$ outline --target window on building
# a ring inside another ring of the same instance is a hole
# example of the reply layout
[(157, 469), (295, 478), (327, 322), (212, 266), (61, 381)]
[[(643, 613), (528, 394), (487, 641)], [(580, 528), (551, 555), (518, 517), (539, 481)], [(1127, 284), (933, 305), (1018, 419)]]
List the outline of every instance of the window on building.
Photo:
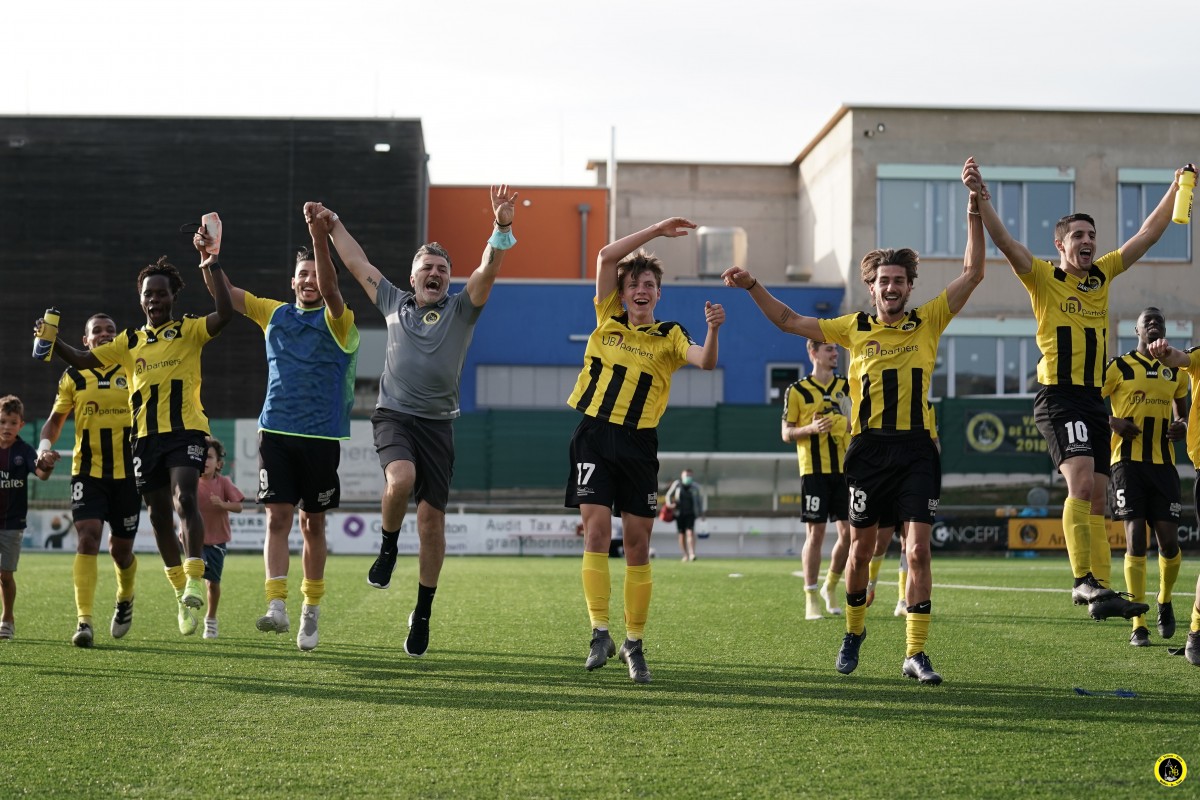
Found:
[[(1173, 170), (1119, 169), (1118, 174), (1118, 215), (1119, 241), (1123, 243), (1136, 234), (1146, 218), (1161, 200), (1173, 180)], [(1190, 261), (1191, 230), (1189, 225), (1169, 224), (1161, 238), (1143, 257), (1142, 261)]]
[[(885, 164), (878, 167), (877, 218), (878, 247), (913, 247), (926, 256), (961, 258), (966, 244), (967, 214), (967, 191), (961, 182), (961, 166)], [(1011, 234), (1028, 246), (1035, 255), (1050, 258), (1055, 257), (1054, 226), (1058, 219), (1072, 208), (1074, 173), (1071, 169), (994, 167), (987, 170), (987, 178), (993, 204)], [(995, 256), (999, 253), (989, 242), (989, 252)]]

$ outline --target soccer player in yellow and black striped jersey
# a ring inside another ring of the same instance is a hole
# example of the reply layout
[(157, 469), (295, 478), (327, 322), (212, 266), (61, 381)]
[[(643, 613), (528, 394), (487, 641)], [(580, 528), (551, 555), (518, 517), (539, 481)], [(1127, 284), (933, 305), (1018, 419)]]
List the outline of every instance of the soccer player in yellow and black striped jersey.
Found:
[(592, 628), (590, 651), (584, 666), (590, 671), (604, 665), (618, 650), (608, 631), (610, 585), (608, 561), (614, 511), (622, 516), (626, 567), (624, 588), (626, 637), (619, 654), (634, 682), (647, 683), (652, 679), (641, 647), (652, 591), (649, 543), (658, 501), (657, 425), (667, 405), (672, 374), (687, 363), (710, 371), (717, 365), (719, 328), (725, 317), (721, 305), (705, 303), (707, 335), (703, 346), (697, 345), (679, 323), (655, 320), (654, 311), (661, 294), (662, 268), (658, 259), (639, 248), (656, 238), (685, 236), (696, 224), (676, 216), (604, 246), (598, 257), (594, 305), (596, 324), (585, 349), (584, 366), (567, 403), (584, 414), (570, 442), (571, 475), (568, 479), (565, 505), (580, 508), (585, 535), (582, 580)]
[[(1193, 401), (1188, 416), (1186, 442), (1188, 455), (1194, 466), (1200, 469), (1200, 404), (1194, 401), (1200, 393), (1200, 347), (1194, 347), (1185, 352), (1172, 347), (1164, 337), (1150, 343), (1148, 349), (1150, 355), (1169, 367), (1183, 369), (1187, 372)], [(1200, 577), (1197, 578), (1195, 599), (1191, 613), (1190, 628), (1185, 647), (1185, 657), (1191, 665), (1200, 666)], [(1198, 524), (1200, 524), (1200, 479), (1194, 485), (1194, 504)]]
[[(808, 340), (807, 351), (813, 369), (811, 374), (791, 385), (786, 391), (781, 429), (782, 441), (796, 445), (801, 481), (802, 519), (806, 524), (806, 537), (802, 555), (802, 567), (805, 583), (807, 621), (822, 619), (818, 598), (824, 600), (828, 613), (839, 616), (842, 612), (832, 597), (844, 569), (850, 544), (850, 527), (848, 521), (849, 497), (843, 469), (844, 455), (850, 440), (850, 422), (842, 407), (850, 408), (849, 385), (844, 377), (835, 373), (840, 355), (836, 344)], [(836, 522), (837, 534), (825, 583), (819, 587), (818, 580), (822, 548), (828, 519)]]
[(1050, 456), (1067, 483), (1068, 497), (1064, 503), (1063, 526), (1074, 582), (1073, 603), (1089, 605), (1089, 614), (1098, 620), (1117, 615), (1130, 618), (1140, 613), (1107, 586), (1111, 570), (1111, 553), (1103, 514), (1110, 466), (1108, 418), (1100, 392), (1107, 355), (1109, 293), (1113, 279), (1134, 265), (1156, 243), (1170, 222), (1181, 168), (1168, 190), (1136, 234), (1119, 249), (1098, 257), (1095, 222), (1089, 215), (1078, 213), (1065, 216), (1056, 223), (1054, 244), (1060, 258), (1057, 266), (1034, 256), (1028, 247), (1012, 238), (991, 202), (978, 167), (962, 178), (968, 188), (981, 194), (980, 208), (987, 232), (1029, 294), (1037, 327), (1036, 339), (1042, 355), (1037, 371), (1040, 387), (1034, 405), (1035, 422), (1047, 443)]
[[(1145, 600), (1147, 543), (1146, 526), (1148, 522), (1156, 535), (1159, 551), (1158, 631), (1163, 638), (1172, 638), (1175, 628), (1172, 593), (1181, 562), (1178, 534), (1181, 505), (1180, 478), (1175, 466), (1173, 443), (1186, 437), (1186, 399), (1188, 386), (1184, 373), (1158, 361), (1149, 354), (1149, 344), (1164, 336), (1165, 320), (1160, 309), (1152, 307), (1143, 310), (1136, 323), (1137, 349), (1113, 359), (1106, 368), (1102, 392), (1112, 403), (1110, 426), (1112, 430), (1111, 491), (1114, 518), (1123, 521), (1126, 535), (1125, 581), (1133, 603), (1142, 604)], [(1130, 645), (1142, 647), (1151, 645), (1144, 615), (1133, 616)]]
[[(41, 429), (42, 450), (50, 450), (57, 440), (68, 417), (75, 415), (75, 433), (71, 483), (72, 516), (77, 534), (77, 549), (72, 570), (78, 622), (72, 641), (78, 647), (92, 647), (94, 639), (92, 620), (97, 574), (97, 560), (105, 521), (110, 529), (109, 548), (116, 572), (117, 584), (116, 607), (109, 631), (115, 639), (126, 635), (132, 622), (136, 561), (133, 545), (140, 519), (141, 501), (134, 482), (130, 446), (131, 423), (128, 376), (121, 366), (104, 369), (77, 369), (69, 366), (61, 377), (53, 410)], [(113, 340), (117, 334), (116, 324), (107, 314), (94, 314), (86, 323), (83, 344), (89, 350)]]
[[(722, 275), (727, 286), (745, 288), (768, 320), (785, 332), (842, 345), (850, 351), (849, 382), (853, 404), (852, 439), (844, 461), (850, 496), (851, 547), (846, 574), (846, 634), (836, 660), (836, 669), (845, 675), (855, 671), (866, 632), (865, 623), (869, 567), (876, 544), (879, 519), (894, 508), (900, 521), (907, 522), (908, 577), (905, 657), (901, 674), (927, 684), (940, 684), (943, 678), (935, 672), (925, 651), (931, 612), (930, 534), (940, 496), (941, 470), (927, 397), (941, 334), (984, 277), (984, 240), (975, 191), (970, 194), (964, 270), (933, 300), (906, 312), (919, 262), (917, 253), (909, 249), (875, 249), (862, 258), (860, 272), (875, 305), (875, 315), (859, 312), (832, 319), (820, 319), (799, 315), (771, 295), (747, 270), (733, 266)], [(974, 159), (968, 159), (963, 172), (974, 167)]]
[[(206, 593), (203, 578), (203, 524), (196, 502), (198, 481), (206, 457), (209, 426), (200, 401), (200, 361), (202, 348), (228, 324), (234, 312), (226, 281), (213, 281), (216, 310), (203, 318), (174, 319), (174, 307), (184, 283), (177, 269), (164, 258), (140, 271), (136, 282), (147, 324), (121, 333), (112, 341), (83, 352), (61, 342), (53, 350), (76, 369), (124, 367), (131, 379), (130, 406), (134, 431), (132, 451), (135, 481), (148, 507), (151, 522), (166, 572), (179, 600), (178, 617), (180, 631), (185, 635), (193, 634), (198, 623), (195, 610), (203, 607)], [(180, 544), (174, 533), (172, 511), (179, 517), (188, 558), (181, 565)], [(198, 245), (201, 270), (221, 270), (215, 258)]]

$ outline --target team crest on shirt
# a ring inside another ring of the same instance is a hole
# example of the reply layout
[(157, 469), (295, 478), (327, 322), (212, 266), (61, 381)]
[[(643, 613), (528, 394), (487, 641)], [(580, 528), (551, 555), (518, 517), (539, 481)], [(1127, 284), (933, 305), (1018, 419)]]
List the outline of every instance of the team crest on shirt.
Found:
[(421, 318), (426, 325), (432, 325), (437, 323), (441, 317), (440, 313), (436, 310), (430, 310)]
[(1170, 368), (1165, 366), (1161, 368), (1160, 373), (1163, 379), (1169, 381), (1173, 380), (1174, 376), (1174, 371)]
[(162, 337), (167, 340), (172, 340), (178, 336), (179, 332), (174, 328), (169, 328), (163, 332)]
[(1098, 290), (1103, 285), (1103, 281), (1101, 277), (1094, 274), (1090, 274), (1076, 285), (1080, 292), (1089, 292)]
[(906, 332), (914, 330), (917, 326), (917, 324), (910, 320), (902, 325), (900, 329), (901, 330)]
[(124, 376), (118, 376), (115, 380), (115, 384), (117, 388), (124, 389), (128, 388), (128, 382)]

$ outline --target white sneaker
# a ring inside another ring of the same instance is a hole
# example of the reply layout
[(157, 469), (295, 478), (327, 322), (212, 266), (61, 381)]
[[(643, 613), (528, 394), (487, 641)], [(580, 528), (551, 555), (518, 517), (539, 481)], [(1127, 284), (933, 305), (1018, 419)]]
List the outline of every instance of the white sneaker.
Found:
[(269, 602), (268, 610), (266, 614), (258, 619), (256, 625), (257, 629), (264, 632), (287, 633), (290, 629), (290, 624), (284, 600), (274, 599)]
[(899, 599), (894, 612), (894, 616), (899, 617), (903, 617), (907, 615), (907, 605), (905, 599)]
[(318, 644), (318, 629), (319, 607), (303, 604), (302, 610), (301, 626), (297, 635), (297, 646), (302, 651), (310, 651), (316, 648)]
[(838, 616), (843, 614), (843, 610), (836, 605), (829, 593), (827, 584), (823, 584), (820, 589), (819, 594), (825, 604), (827, 612), (831, 615)]
[(10, 640), (14, 639), (15, 635), (14, 622), (0, 622), (0, 640)]
[(202, 636), (205, 639), (214, 639), (218, 638), (218, 623), (216, 619), (212, 618), (205, 618), (205, 630)]

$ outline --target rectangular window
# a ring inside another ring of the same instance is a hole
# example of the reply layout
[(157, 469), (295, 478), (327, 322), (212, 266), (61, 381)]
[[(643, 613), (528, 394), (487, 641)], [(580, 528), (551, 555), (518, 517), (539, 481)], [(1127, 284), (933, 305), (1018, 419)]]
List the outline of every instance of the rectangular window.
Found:
[[(1122, 169), (1118, 170), (1118, 214), (1119, 242), (1124, 243), (1137, 233), (1146, 218), (1162, 199), (1173, 179), (1173, 172), (1169, 170)], [(1157, 261), (1182, 262), (1191, 261), (1190, 247), (1191, 243), (1190, 226), (1171, 223), (1156, 244), (1152, 246), (1142, 260)]]
[[(877, 172), (877, 227), (879, 247), (913, 247), (926, 256), (956, 258), (962, 256), (966, 242), (967, 215), (966, 211), (967, 191), (961, 182), (961, 166), (881, 164)], [(993, 204), (1013, 238), (1025, 243), (1036, 256), (1052, 258), (1057, 254), (1054, 245), (1054, 224), (1072, 207), (1074, 169), (995, 167), (988, 169), (986, 176)], [(989, 243), (989, 253), (998, 256), (998, 251)]]

